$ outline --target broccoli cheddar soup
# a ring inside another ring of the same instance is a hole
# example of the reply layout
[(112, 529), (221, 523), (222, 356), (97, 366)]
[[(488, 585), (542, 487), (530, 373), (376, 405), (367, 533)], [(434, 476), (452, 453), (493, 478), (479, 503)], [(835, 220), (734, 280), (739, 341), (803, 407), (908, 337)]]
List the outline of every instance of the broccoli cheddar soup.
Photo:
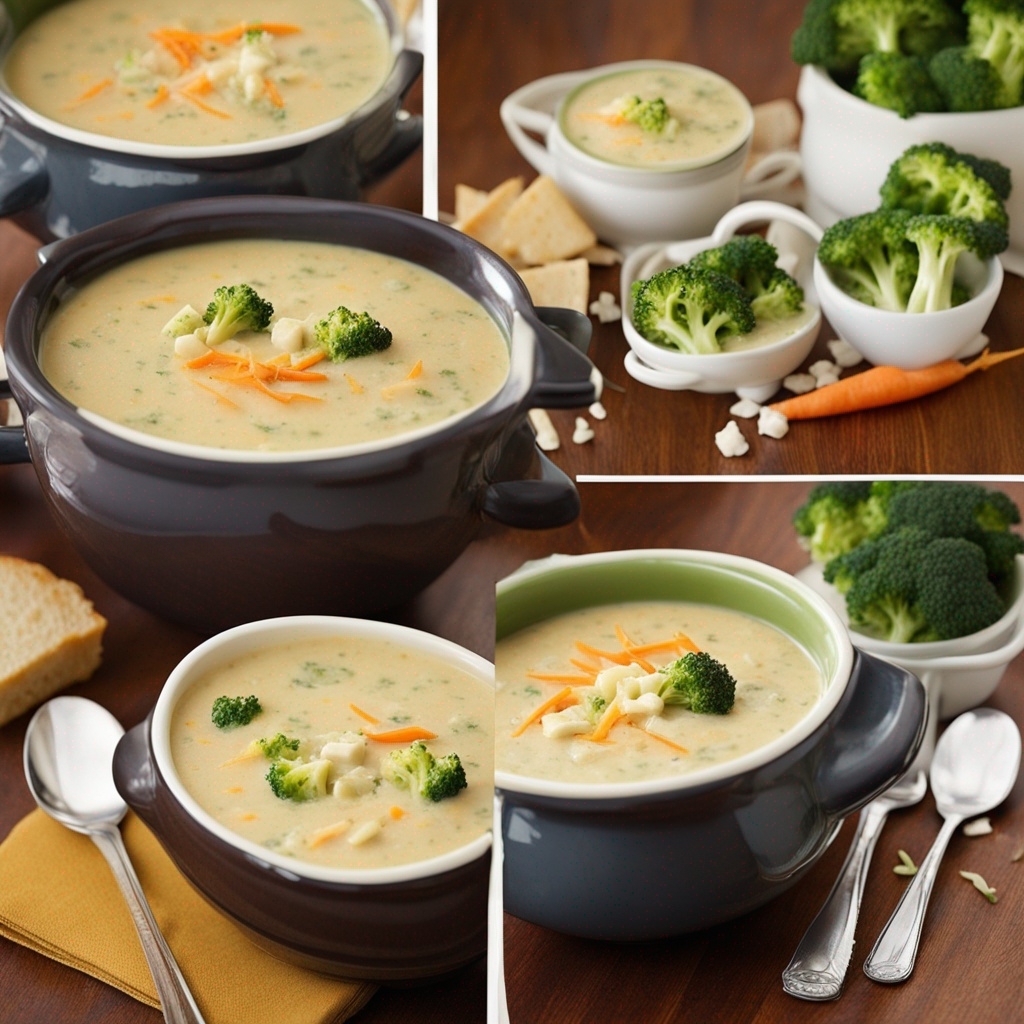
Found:
[(614, 164), (654, 170), (671, 170), (713, 163), (736, 150), (752, 130), (752, 112), (743, 94), (733, 84), (713, 73), (691, 65), (658, 65), (616, 72), (587, 81), (565, 99), (559, 124), (568, 140), (589, 155)]
[(339, 118), (359, 107), (379, 89), (392, 64), (388, 32), (380, 11), (364, 0), (219, 0), (214, 4), (200, 0), (73, 0), (57, 5), (29, 25), (15, 40), (2, 72), (11, 93), (36, 112), (75, 129), (158, 145), (203, 146), (238, 143), (290, 134)]
[(171, 755), (181, 783), (205, 812), (238, 836), (280, 854), (322, 866), (342, 868), (382, 868), (425, 860), (467, 845), (490, 829), (493, 789), (493, 692), (485, 682), (433, 655), (379, 638), (342, 636), (279, 643), (242, 656), (198, 677), (173, 708), (170, 726)]
[(120, 425), (167, 440), (224, 449), (293, 452), (386, 440), (453, 418), (485, 402), (501, 388), (509, 369), (508, 347), (498, 326), (480, 304), (438, 274), (400, 259), (362, 249), (299, 241), (234, 240), (214, 242), (153, 253), (109, 270), (64, 297), (43, 328), (39, 359), (45, 377), (71, 402)]
[(496, 652), (496, 768), (510, 774), (575, 783), (635, 782), (687, 773), (724, 762), (755, 750), (790, 730), (814, 708), (821, 695), (822, 680), (818, 669), (803, 648), (771, 625), (743, 614), (698, 604), (655, 602), (589, 607), (529, 626), (498, 641)]

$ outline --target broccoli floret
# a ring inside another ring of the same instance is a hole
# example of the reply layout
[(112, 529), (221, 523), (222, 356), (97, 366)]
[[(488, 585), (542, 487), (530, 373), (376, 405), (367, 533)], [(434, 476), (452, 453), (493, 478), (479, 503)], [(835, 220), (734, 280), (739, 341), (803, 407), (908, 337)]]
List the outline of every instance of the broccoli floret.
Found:
[(962, 152), (958, 154), (960, 160), (969, 165), (977, 175), (987, 181), (996, 193), (1004, 202), (1009, 198), (1012, 188), (1012, 178), (1010, 168), (997, 161)]
[(596, 693), (587, 693), (582, 699), (580, 705), (587, 719), (592, 724), (596, 725), (606, 710), (608, 702), (604, 697)]
[(750, 300), (757, 321), (766, 320), (782, 320), (794, 315), (803, 309), (804, 292), (799, 283), (784, 270), (777, 268), (770, 277), (763, 291)]
[(416, 741), (409, 747), (392, 751), (382, 765), (383, 777), (400, 788), (408, 789), (426, 799), (436, 802), (455, 795), (467, 786), (467, 779), (458, 755), (453, 753), (436, 759), (422, 741)]
[(636, 124), (643, 130), (654, 134), (673, 133), (678, 126), (678, 122), (672, 117), (664, 99), (659, 97), (645, 101), (636, 95), (625, 95), (614, 102), (615, 111), (627, 121)]
[(907, 225), (906, 237), (917, 246), (919, 265), (917, 277), (907, 303), (908, 312), (930, 312), (951, 308), (956, 261), (964, 252), (972, 252), (980, 259), (987, 259), (1006, 249), (1009, 241), (1006, 229), (989, 221), (981, 222), (962, 217), (942, 215), (919, 215), (911, 218)]
[(928, 67), (922, 58), (895, 53), (869, 53), (861, 59), (853, 92), (875, 106), (892, 110), (904, 119), (923, 112), (937, 112), (945, 109), (945, 100), (930, 77)]
[(700, 252), (690, 262), (689, 266), (709, 270), (730, 278), (742, 287), (751, 301), (756, 320), (767, 319), (783, 319), (801, 311), (803, 302), (803, 290), (791, 276), (776, 266), (777, 249), (758, 234), (736, 236), (722, 246)]
[(755, 318), (750, 301), (743, 288), (731, 279), (703, 268), (685, 265), (657, 273), (648, 280), (635, 282), (632, 289), (633, 303), (632, 321), (637, 330), (649, 341), (694, 354), (707, 354), (721, 351), (724, 340), (733, 335), (749, 333), (755, 326)]
[(868, 538), (878, 536), (887, 528), (889, 521), (889, 504), (898, 493), (925, 485), (924, 481), (902, 481), (885, 480), (871, 482), (869, 495), (862, 511)]
[(1024, 81), (1024, 0), (965, 0), (964, 10), (968, 20), (967, 29), (968, 45), (977, 56), (991, 62), (1004, 86), (1001, 106), (1015, 106), (1021, 104)]
[(657, 693), (666, 704), (676, 704), (696, 713), (721, 715), (729, 712), (734, 704), (736, 681), (726, 666), (705, 652), (690, 653), (659, 670), (667, 677)]
[(268, 758), (272, 760), (287, 757), (288, 753), (295, 754), (299, 749), (300, 743), (298, 739), (288, 737), (284, 734), (279, 732), (272, 738), (261, 738), (256, 741), (257, 748)]
[(202, 318), (209, 327), (205, 342), (211, 346), (219, 344), (244, 331), (262, 332), (267, 329), (273, 314), (273, 304), (262, 299), (250, 285), (242, 284), (218, 287)]
[(328, 775), (332, 763), (326, 759), (319, 759), (306, 762), (296, 759), (279, 758), (272, 763), (265, 777), (276, 797), (301, 802), (326, 796)]
[(870, 483), (837, 481), (821, 483), (812, 489), (803, 505), (798, 508), (793, 517), (794, 527), (815, 561), (825, 563), (854, 548), (869, 536), (869, 529), (865, 521), (864, 510), (870, 495)]
[(1008, 531), (1011, 526), (1021, 522), (1020, 510), (1010, 497), (1001, 491), (991, 491), (980, 485), (966, 482), (922, 481), (914, 487), (900, 491), (892, 496), (888, 508), (888, 527), (894, 530), (908, 525), (921, 528), (938, 537), (961, 537), (973, 540), (980, 531)]
[(969, 538), (983, 550), (987, 566), (989, 578), (1001, 596), (1005, 598), (1009, 592), (1014, 577), (1017, 555), (1024, 554), (1024, 538), (1015, 533), (1007, 531), (984, 530)]
[(835, 283), (854, 298), (882, 309), (904, 311), (919, 269), (917, 249), (907, 240), (906, 229), (912, 215), (906, 210), (884, 209), (839, 221), (825, 231), (816, 253)]
[(928, 65), (928, 72), (943, 101), (946, 110), (957, 112), (971, 112), (998, 109), (1006, 104), (1002, 80), (991, 63), (979, 57), (967, 46), (946, 47), (933, 56)]
[(927, 56), (958, 41), (962, 22), (959, 13), (943, 0), (812, 0), (805, 9), (802, 23), (793, 37), (791, 51), (795, 62), (818, 64), (831, 70), (851, 71), (865, 54), (875, 52)]
[(919, 582), (918, 604), (928, 624), (930, 639), (949, 639), (967, 635), (985, 628), (999, 619), (1005, 611), (1005, 605), (989, 578), (985, 554), (978, 546), (963, 538), (946, 537), (934, 539), (919, 556), (917, 575)]
[(343, 361), (350, 358), (357, 358), (387, 349), (392, 343), (392, 333), (366, 312), (355, 313), (341, 305), (314, 325), (315, 340), (333, 361)]
[(255, 695), (240, 697), (221, 696), (215, 699), (212, 706), (211, 719), (214, 725), (221, 730), (249, 724), (262, 710), (261, 704)]
[(1008, 226), (1008, 219), (1002, 199), (987, 179), (978, 173), (978, 162), (973, 163), (944, 143), (928, 143), (910, 147), (892, 164), (880, 190), (883, 208), (897, 208), (920, 214), (939, 214), (992, 222), (1004, 228)]

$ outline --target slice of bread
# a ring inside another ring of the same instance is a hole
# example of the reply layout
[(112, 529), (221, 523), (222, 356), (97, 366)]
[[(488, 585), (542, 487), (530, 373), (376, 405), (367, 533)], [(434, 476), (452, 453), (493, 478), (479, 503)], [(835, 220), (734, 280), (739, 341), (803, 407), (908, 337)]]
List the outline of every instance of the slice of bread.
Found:
[(0, 556), (0, 726), (65, 687), (88, 678), (99, 665), (106, 620), (97, 613), (78, 585), (59, 578), (43, 566), (14, 557)]

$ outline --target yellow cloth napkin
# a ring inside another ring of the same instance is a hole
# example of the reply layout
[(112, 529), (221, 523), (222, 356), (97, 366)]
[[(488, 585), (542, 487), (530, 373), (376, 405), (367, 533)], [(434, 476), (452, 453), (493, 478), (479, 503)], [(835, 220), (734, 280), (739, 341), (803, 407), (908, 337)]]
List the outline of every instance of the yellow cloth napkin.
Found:
[[(156, 993), (127, 905), (103, 856), (88, 837), (72, 832), (37, 809), (20, 821), (0, 847), (0, 934), (112, 985), (143, 1002), (158, 1008)], [(285, 1020), (301, 1024), (338, 1024), (362, 1008), (376, 989), (372, 984), (333, 979), (281, 962), (252, 944), (239, 929), (211, 907), (192, 889), (142, 822), (130, 813), (123, 823), (123, 838), (155, 917), (206, 1020), (212, 1024), (250, 1024), (255, 1020)]]

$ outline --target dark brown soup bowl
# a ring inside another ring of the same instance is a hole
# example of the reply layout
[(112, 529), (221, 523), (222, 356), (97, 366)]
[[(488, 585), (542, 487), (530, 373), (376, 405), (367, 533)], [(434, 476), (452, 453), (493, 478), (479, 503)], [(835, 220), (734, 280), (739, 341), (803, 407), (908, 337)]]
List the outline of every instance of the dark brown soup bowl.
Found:
[(491, 686), (494, 678), (491, 663), (449, 641), (409, 628), (374, 621), (305, 616), (250, 623), (210, 638), (184, 658), (170, 675), (150, 716), (123, 736), (115, 752), (113, 771), (117, 788), (129, 806), (145, 821), (182, 873), (206, 900), (240, 927), (257, 944), (280, 958), (310, 969), (345, 977), (401, 982), (449, 973), (482, 956), (486, 950), (486, 927), (491, 838), (490, 831), (448, 853), (410, 864), (364, 870), (321, 867), (261, 846), (238, 836), (203, 810), (182, 783), (171, 754), (171, 722), (175, 704), (191, 683), (220, 664), (264, 647), (319, 637), (362, 636), (390, 641), (437, 658)]
[[(519, 277), (499, 258), (458, 231), (405, 212), (365, 204), (285, 197), (237, 197), (176, 204), (134, 214), (56, 243), (15, 300), (8, 322), (5, 349), (13, 394), (24, 416), (24, 427), (0, 428), (0, 463), (31, 459), (56, 520), (99, 576), (126, 597), (170, 620), (208, 632), (247, 621), (290, 613), (370, 614), (404, 603), (442, 573), (470, 543), (485, 515), (508, 525), (530, 528), (564, 525), (577, 515), (580, 501), (571, 482), (538, 453), (525, 416), (531, 407), (580, 407), (594, 401), (593, 367), (580, 350), (589, 341), (590, 321), (579, 313), (557, 309), (535, 310)], [(245, 452), (166, 442), (78, 409), (47, 382), (37, 360), (40, 332), (63, 293), (101, 271), (156, 250), (225, 238), (298, 239), (350, 245), (392, 255), (426, 267), (459, 286), (487, 309), (510, 345), (510, 373), (497, 395), (467, 413), (385, 442), (292, 453)]]
[[(0, 216), (10, 216), (40, 239), (61, 238), (133, 212), (161, 204), (204, 197), (246, 194), (286, 194), (350, 200), (359, 198), (362, 189), (380, 179), (418, 148), (422, 138), (422, 120), (401, 110), (403, 100), (422, 71), (423, 54), (404, 48), (403, 33), (387, 0), (367, 0), (378, 9), (389, 33), (392, 68), (376, 93), (356, 110), (304, 131), (243, 143), (196, 147), (148, 144), (82, 131), (44, 117), (13, 96), (0, 75)], [(0, 62), (23, 26), (62, 0), (8, 0), (0, 5)]]

